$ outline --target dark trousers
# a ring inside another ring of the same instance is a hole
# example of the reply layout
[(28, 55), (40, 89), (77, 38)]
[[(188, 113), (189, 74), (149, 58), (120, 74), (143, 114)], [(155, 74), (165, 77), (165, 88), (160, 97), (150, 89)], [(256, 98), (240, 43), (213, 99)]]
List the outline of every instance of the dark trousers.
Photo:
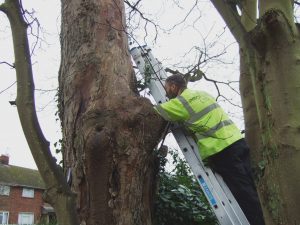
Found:
[(263, 217), (262, 211), (254, 181), (252, 175), (250, 162), (249, 149), (244, 139), (241, 139), (228, 147), (222, 151), (208, 158), (209, 165), (211, 166), (213, 170), (220, 174), (225, 182), (229, 188), (249, 221), (250, 225), (264, 225), (265, 223)]

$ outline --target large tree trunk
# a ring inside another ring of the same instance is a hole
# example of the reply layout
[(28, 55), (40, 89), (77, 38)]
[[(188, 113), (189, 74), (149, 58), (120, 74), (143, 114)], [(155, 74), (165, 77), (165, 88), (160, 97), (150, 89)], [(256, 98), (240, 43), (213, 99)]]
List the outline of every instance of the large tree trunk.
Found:
[[(245, 120), (252, 151), (260, 175), (259, 188), (265, 217), (268, 224), (284, 224), (288, 225), (300, 223), (300, 190), (300, 140), (299, 136), (300, 130), (300, 100), (299, 96), (300, 84), (299, 74), (300, 72), (300, 60), (299, 56), (300, 46), (299, 32), (293, 21), (292, 12), (292, 1), (261, 1), (260, 8), (260, 21), (256, 27), (251, 33), (251, 40), (255, 49), (255, 65), (251, 65), (255, 70), (255, 75), (252, 79), (252, 89), (253, 95), (243, 95), (245, 104), (255, 100), (255, 109), (245, 108)], [(241, 72), (245, 69), (249, 69), (249, 64), (245, 63), (245, 57), (241, 53)], [(249, 92), (242, 85), (242, 93)], [(253, 49), (244, 49), (247, 55)], [(241, 82), (245, 82), (245, 77), (241, 76)], [(257, 115), (253, 115), (253, 110), (257, 110)]]
[(115, 1), (101, 0), (75, 1), (62, 0), (62, 30), (61, 34), (62, 54), (59, 83), (60, 87), (60, 116), (62, 121), (63, 135), (63, 151), (65, 169), (72, 168), (72, 189), (77, 195), (77, 207), (81, 223), (93, 225), (100, 224), (106, 225), (113, 224), (127, 225), (140, 224), (151, 224), (151, 210), (153, 194), (155, 183), (155, 158), (153, 150), (160, 136), (163, 123), (159, 116), (155, 113), (149, 100), (140, 97), (136, 94), (134, 80), (134, 73), (132, 68), (125, 30), (125, 22), (123, 1), (119, 0)]

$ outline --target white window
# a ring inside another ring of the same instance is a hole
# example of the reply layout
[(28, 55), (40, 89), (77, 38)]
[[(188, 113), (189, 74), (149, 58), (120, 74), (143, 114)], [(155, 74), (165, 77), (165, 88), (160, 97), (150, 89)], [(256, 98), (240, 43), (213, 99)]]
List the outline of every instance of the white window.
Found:
[(0, 212), (0, 224), (8, 224), (9, 212), (1, 211)]
[(10, 190), (10, 186), (2, 185), (0, 185), (0, 195), (5, 195), (9, 196)]
[(23, 225), (29, 225), (34, 224), (34, 214), (29, 212), (27, 213), (19, 213), (18, 218), (18, 224)]
[(34, 189), (27, 188), (23, 188), (22, 197), (33, 198), (34, 198)]

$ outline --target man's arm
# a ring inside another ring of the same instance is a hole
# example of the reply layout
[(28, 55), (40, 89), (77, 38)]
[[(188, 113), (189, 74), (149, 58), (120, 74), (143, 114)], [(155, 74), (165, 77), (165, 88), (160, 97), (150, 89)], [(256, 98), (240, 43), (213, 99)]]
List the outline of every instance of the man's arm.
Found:
[(180, 101), (176, 98), (175, 99), (171, 99), (170, 101), (154, 106), (154, 109), (166, 120), (172, 122), (183, 122), (188, 119), (189, 115), (187, 111)]

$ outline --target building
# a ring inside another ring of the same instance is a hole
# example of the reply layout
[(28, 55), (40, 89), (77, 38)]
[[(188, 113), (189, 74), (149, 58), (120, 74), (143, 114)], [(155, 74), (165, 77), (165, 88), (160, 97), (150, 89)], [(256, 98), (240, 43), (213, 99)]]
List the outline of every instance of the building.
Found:
[(43, 201), (42, 197), (45, 187), (40, 175), (38, 171), (11, 165), (9, 165), (9, 157), (5, 155), (1, 155), (0, 158), (0, 224), (35, 224), (41, 222), (48, 222), (55, 219), (53, 208)]

